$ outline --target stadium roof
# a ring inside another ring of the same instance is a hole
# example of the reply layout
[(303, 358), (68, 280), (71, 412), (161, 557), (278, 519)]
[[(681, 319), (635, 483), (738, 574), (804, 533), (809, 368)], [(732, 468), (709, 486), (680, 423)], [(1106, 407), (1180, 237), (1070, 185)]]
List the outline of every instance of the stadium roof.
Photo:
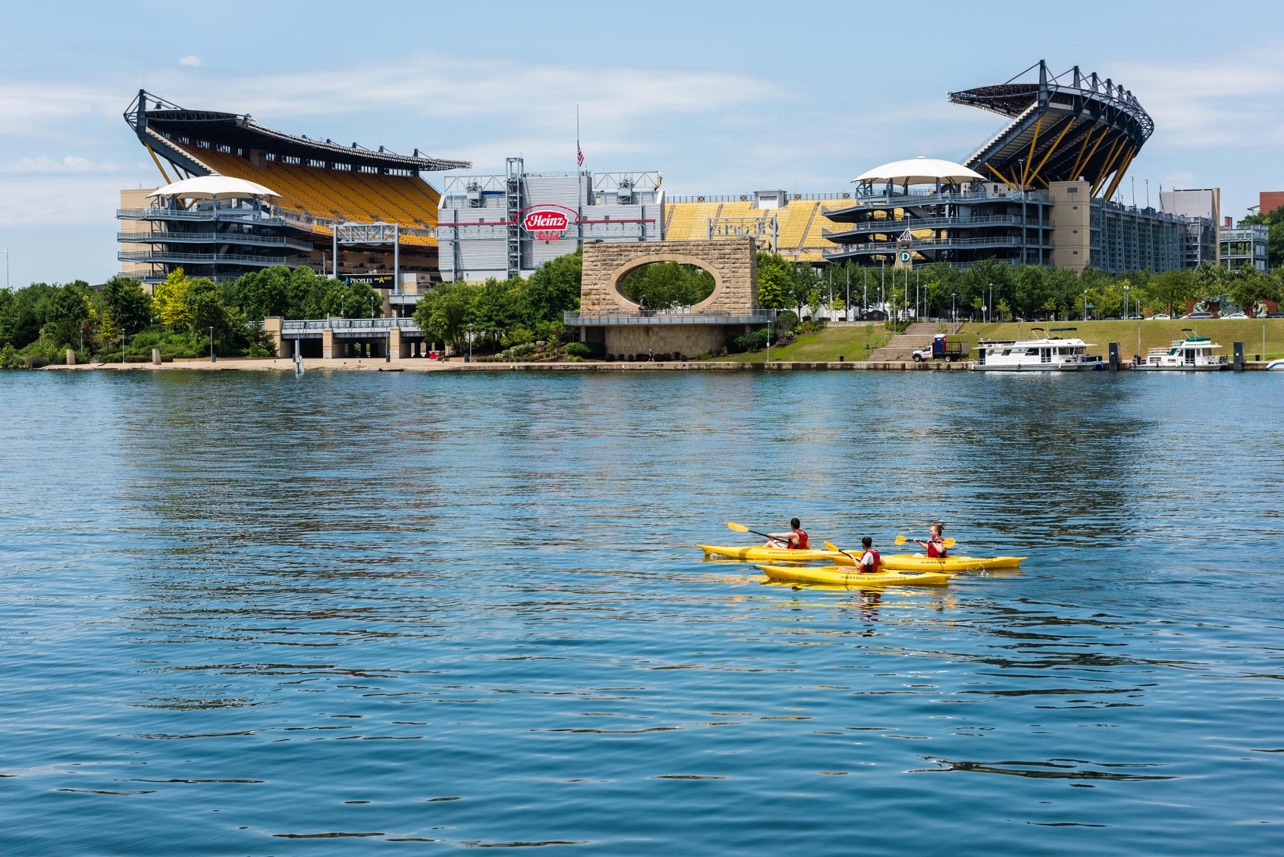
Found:
[(211, 144), (271, 152), (280, 156), (351, 165), (355, 167), (374, 167), (382, 170), (437, 171), (472, 167), (472, 162), (429, 157), (415, 149), (413, 155), (399, 155), (380, 146), (376, 151), (354, 143), (349, 147), (328, 140), (322, 141), (309, 139), (306, 135), (296, 136), (273, 130), (257, 124), (250, 115), (182, 108), (144, 90), (140, 90), (123, 116), (147, 146), (154, 144), (155, 138), (148, 139), (147, 128), (164, 137), (200, 139)]
[[(1092, 194), (1110, 198), (1153, 129), (1153, 121), (1130, 91), (1094, 73), (1085, 75), (1077, 66), (1060, 75), (1051, 75), (1045, 62), (1041, 60), (1005, 83), (949, 93), (950, 102), (978, 107), (1012, 118), (1008, 125), (963, 162), (990, 178), (1017, 188), (1044, 187), (1059, 181), (1088, 181)], [(1016, 80), (1037, 68), (1037, 81)]]
[(916, 158), (892, 162), (866, 171), (852, 181), (857, 182), (868, 182), (889, 181), (900, 184), (919, 184), (945, 182), (968, 182), (974, 180), (985, 180), (984, 176), (963, 165), (945, 160), (920, 156)]
[(192, 177), (170, 184), (151, 193), (148, 197), (168, 197), (172, 196), (190, 199), (218, 199), (279, 196), (276, 192), (259, 184), (242, 179), (218, 175)]

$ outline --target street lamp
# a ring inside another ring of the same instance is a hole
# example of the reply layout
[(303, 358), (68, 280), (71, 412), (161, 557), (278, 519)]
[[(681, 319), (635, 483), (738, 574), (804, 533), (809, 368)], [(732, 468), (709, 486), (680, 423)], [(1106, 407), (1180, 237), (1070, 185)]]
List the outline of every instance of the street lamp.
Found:
[(1086, 288), (1084, 291), (1084, 300), (1083, 319), (1085, 322), (1088, 318), (1088, 305), (1087, 301), (1088, 291)]
[(472, 346), (473, 338), (473, 328), (471, 324), (467, 327), (468, 337), (468, 353), (467, 362), (471, 363)]
[(951, 292), (952, 302), (952, 320), (953, 324), (957, 324), (956, 292)]
[(213, 326), (209, 326), (209, 338), (210, 360), (211, 364), (217, 361), (216, 360), (214, 349), (213, 330)]
[(1127, 283), (1123, 285), (1124, 299), (1124, 317), (1125, 319), (1129, 318), (1129, 291), (1130, 287)]

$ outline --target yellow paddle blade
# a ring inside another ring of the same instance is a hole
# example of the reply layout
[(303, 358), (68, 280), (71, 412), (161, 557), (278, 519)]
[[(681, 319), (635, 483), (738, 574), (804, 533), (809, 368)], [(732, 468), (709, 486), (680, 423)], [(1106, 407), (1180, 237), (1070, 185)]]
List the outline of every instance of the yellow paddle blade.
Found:
[(749, 528), (741, 524), (734, 522), (727, 522), (727, 527), (733, 531), (742, 532), (750, 532)]
[(824, 541), (823, 544), (826, 550), (834, 552), (842, 552), (840, 548), (833, 543), (829, 541)]
[(903, 535), (896, 535), (894, 542), (897, 545), (901, 545), (907, 542), (907, 538)]

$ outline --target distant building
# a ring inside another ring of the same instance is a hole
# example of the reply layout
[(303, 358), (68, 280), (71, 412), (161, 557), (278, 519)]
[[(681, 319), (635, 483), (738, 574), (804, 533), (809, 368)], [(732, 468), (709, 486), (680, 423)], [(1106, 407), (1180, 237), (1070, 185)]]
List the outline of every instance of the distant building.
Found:
[(1219, 243), (1221, 264), (1227, 268), (1236, 269), (1251, 267), (1261, 272), (1268, 271), (1268, 248), (1269, 226), (1262, 224), (1232, 226), (1231, 218), (1227, 217), (1219, 234)]
[(1259, 195), (1259, 213), (1263, 215), (1284, 207), (1284, 191), (1262, 191)]
[(1219, 238), (1217, 225), (1220, 221), (1220, 188), (1201, 189), (1177, 189), (1169, 191), (1161, 191), (1161, 211), (1185, 217), (1187, 221), (1187, 230), (1183, 268), (1192, 269), (1205, 261), (1218, 263)]

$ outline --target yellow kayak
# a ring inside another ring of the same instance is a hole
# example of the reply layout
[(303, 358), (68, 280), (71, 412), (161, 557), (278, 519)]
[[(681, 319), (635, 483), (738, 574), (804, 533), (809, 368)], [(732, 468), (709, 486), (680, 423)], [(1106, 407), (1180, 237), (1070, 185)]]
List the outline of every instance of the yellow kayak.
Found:
[(845, 586), (851, 588), (892, 585), (946, 585), (951, 575), (947, 573), (918, 571), (883, 569), (876, 573), (860, 573), (851, 568), (834, 565), (817, 567), (813, 566), (791, 566), (757, 565), (772, 581), (812, 583)]
[(950, 556), (943, 558), (930, 558), (921, 554), (882, 554), (881, 559), (883, 567), (891, 569), (953, 573), (1017, 568), (1026, 557), (1012, 556), (984, 557)]
[(759, 546), (722, 546), (701, 544), (697, 546), (703, 550), (706, 557), (716, 557), (757, 562), (799, 562), (818, 561), (841, 562), (845, 556), (841, 553), (818, 549), (798, 549), (774, 548)]

